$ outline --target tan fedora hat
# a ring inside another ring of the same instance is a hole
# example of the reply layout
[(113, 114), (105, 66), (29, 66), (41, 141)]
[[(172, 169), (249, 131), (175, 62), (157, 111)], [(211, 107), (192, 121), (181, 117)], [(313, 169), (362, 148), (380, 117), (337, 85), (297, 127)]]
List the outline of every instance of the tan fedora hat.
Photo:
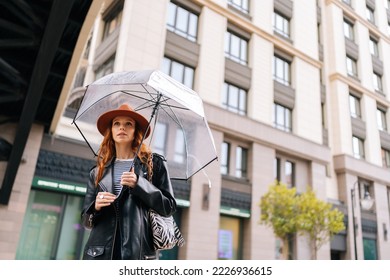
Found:
[[(97, 127), (99, 131), (103, 136), (107, 128), (111, 126), (111, 122), (115, 117), (120, 116), (126, 116), (130, 117), (135, 120), (137, 124), (137, 128), (143, 133), (145, 132), (147, 128), (149, 123), (145, 117), (138, 113), (131, 107), (127, 104), (122, 104), (118, 109), (112, 110), (106, 112), (101, 115), (100, 116), (97, 121)], [(145, 137), (145, 139), (149, 136), (150, 132), (150, 127)]]

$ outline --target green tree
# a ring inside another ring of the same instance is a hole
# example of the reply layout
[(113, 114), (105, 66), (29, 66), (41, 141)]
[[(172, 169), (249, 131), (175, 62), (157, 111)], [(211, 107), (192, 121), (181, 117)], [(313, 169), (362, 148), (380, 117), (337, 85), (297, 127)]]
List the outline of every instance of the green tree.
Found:
[(270, 186), (268, 192), (261, 198), (260, 205), (261, 212), (260, 223), (267, 225), (272, 227), (275, 235), (281, 239), (283, 243), (283, 255), (286, 260), (289, 252), (288, 241), (290, 236), (296, 233), (303, 235), (307, 234), (309, 238), (311, 253), (311, 259), (316, 259), (319, 248), (333, 237), (333, 235), (345, 229), (343, 221), (344, 214), (337, 209), (332, 209), (332, 205), (316, 198), (315, 193), (311, 190), (298, 195), (295, 188), (288, 188), (282, 183), (276, 182)]
[(261, 215), (260, 219), (261, 223), (272, 227), (275, 235), (281, 239), (283, 244), (283, 251), (282, 252), (284, 259), (288, 259), (289, 245), (289, 237), (293, 234), (297, 232), (297, 223), (296, 218), (298, 211), (296, 200), (296, 188), (287, 188), (285, 184), (275, 182), (275, 184), (270, 186), (269, 190), (261, 199), (260, 203)]
[(326, 243), (330, 241), (335, 234), (345, 229), (344, 223), (343, 222), (344, 214), (336, 208), (333, 208), (332, 204), (326, 202), (317, 198), (313, 190), (308, 190), (308, 191), (297, 196), (297, 203), (299, 210), (298, 209), (299, 214), (297, 218), (298, 223), (297, 227), (299, 234), (307, 234), (309, 237), (311, 252), (311, 259), (316, 259), (318, 250)]

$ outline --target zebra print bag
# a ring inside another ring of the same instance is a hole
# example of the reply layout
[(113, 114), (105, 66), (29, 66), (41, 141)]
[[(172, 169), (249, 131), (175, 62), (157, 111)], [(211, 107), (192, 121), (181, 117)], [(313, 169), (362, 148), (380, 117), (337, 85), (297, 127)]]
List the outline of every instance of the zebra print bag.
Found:
[(149, 209), (149, 218), (152, 231), (154, 250), (166, 250), (171, 249), (175, 246), (179, 246), (179, 247), (183, 246), (185, 242), (179, 229), (172, 216), (166, 217), (161, 216), (153, 210)]

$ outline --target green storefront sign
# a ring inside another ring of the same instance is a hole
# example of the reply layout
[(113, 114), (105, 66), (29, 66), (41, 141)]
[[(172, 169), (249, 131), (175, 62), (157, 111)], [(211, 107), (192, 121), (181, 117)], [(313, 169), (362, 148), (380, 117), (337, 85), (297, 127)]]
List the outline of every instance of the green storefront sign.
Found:
[(68, 182), (56, 180), (35, 176), (33, 179), (32, 186), (38, 188), (48, 190), (56, 191), (74, 194), (83, 195), (86, 193), (86, 185), (83, 185), (71, 182)]

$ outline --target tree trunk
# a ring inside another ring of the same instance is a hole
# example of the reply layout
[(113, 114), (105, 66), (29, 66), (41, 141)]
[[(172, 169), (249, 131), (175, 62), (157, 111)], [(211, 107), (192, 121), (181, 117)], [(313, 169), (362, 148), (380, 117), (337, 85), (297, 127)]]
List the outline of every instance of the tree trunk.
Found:
[(315, 241), (311, 240), (310, 245), (310, 250), (311, 260), (316, 260), (317, 258), (317, 248), (316, 244), (317, 245)]
[(289, 260), (289, 243), (288, 238), (285, 238), (281, 239), (282, 244), (280, 249), (281, 251), (281, 258), (284, 260)]

